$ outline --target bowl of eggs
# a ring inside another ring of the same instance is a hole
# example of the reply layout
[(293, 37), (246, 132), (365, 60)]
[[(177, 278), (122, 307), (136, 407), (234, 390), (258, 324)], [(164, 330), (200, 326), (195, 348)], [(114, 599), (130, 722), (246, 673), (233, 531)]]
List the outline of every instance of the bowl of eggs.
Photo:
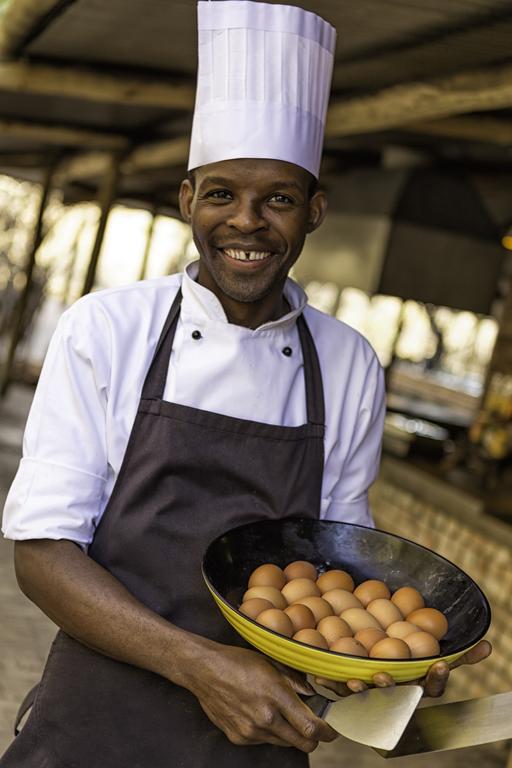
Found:
[(289, 519), (254, 522), (227, 531), (210, 544), (203, 558), (203, 577), (212, 596), (225, 618), (242, 638), (268, 656), (295, 669), (320, 677), (343, 681), (356, 678), (369, 683), (376, 672), (385, 671), (398, 683), (422, 678), (435, 660), (453, 662), (483, 638), (490, 624), (491, 614), (488, 601), (478, 585), (456, 565), (423, 546), (387, 532), (353, 524), (298, 518)]

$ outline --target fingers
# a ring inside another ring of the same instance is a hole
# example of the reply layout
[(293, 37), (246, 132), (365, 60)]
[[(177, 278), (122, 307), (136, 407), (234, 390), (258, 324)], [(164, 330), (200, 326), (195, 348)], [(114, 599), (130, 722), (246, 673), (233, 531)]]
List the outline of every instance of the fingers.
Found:
[[(340, 735), (324, 721), (312, 713), (308, 706), (299, 699), (297, 703), (293, 701), (293, 706), (289, 706), (281, 709), (281, 713), (286, 720), (293, 731), (300, 736), (301, 739), (305, 739), (310, 742), (331, 742)], [(284, 731), (280, 731), (279, 735), (281, 738)], [(312, 751), (310, 749), (302, 751)]]
[(387, 687), (391, 687), (395, 685), (395, 681), (390, 674), (384, 672), (380, 672), (373, 675), (372, 680), (373, 684), (377, 687), (383, 688)]
[[(367, 690), (369, 686), (364, 682), (358, 679), (349, 679), (346, 683), (319, 678), (315, 678), (315, 683), (331, 690), (339, 696), (344, 697), (352, 694), (356, 694)], [(388, 674), (384, 672), (379, 672), (373, 676), (372, 681), (375, 686), (383, 688), (395, 685), (393, 678)]]
[(482, 661), (492, 654), (492, 646), (488, 641), (482, 640), (475, 646), (457, 660), (450, 665), (451, 670), (466, 664), (471, 665)]
[[(230, 742), (236, 745), (245, 745), (272, 744), (277, 746), (288, 747), (292, 746), (304, 752), (312, 752), (318, 745), (317, 731), (324, 736), (317, 727), (317, 719), (309, 709), (310, 718), (303, 718), (299, 728), (295, 727), (288, 722), (274, 706), (269, 705), (257, 707), (250, 718), (246, 716), (231, 717), (227, 718), (224, 713), (214, 712), (206, 706), (202, 705), (206, 714), (213, 723), (224, 732)], [(323, 726), (332, 731), (329, 726), (320, 720)], [(301, 701), (297, 699), (298, 705), (303, 706)], [(334, 732), (335, 736), (339, 735)]]
[(284, 667), (280, 669), (282, 675), (295, 693), (307, 696), (313, 695), (315, 691), (306, 679), (304, 675)]
[(352, 679), (345, 682), (337, 681), (321, 678), (315, 678), (315, 683), (334, 692), (337, 696), (344, 697), (361, 692), (368, 689), (368, 685), (362, 681), (357, 679)]
[(309, 753), (313, 751), (318, 745), (319, 737), (318, 739), (315, 723), (304, 724), (301, 729), (293, 726), (284, 717), (280, 716), (273, 724), (273, 731), (270, 737), (266, 732), (263, 739), (272, 743), (283, 742), (300, 750)]
[(492, 646), (488, 641), (483, 640), (458, 659), (449, 665), (443, 661), (436, 662), (429, 670), (424, 681), (420, 681), (424, 688), (425, 696), (434, 697), (439, 697), (444, 693), (449, 677), (450, 670), (465, 665), (469, 665), (478, 663), (482, 661), (490, 655), (492, 651)]
[[(357, 679), (349, 679), (346, 683), (320, 678), (315, 678), (315, 683), (331, 690), (339, 696), (343, 697), (353, 694), (359, 693), (368, 689), (369, 687), (364, 681)], [(372, 682), (374, 686), (383, 688), (394, 686), (395, 682), (390, 674), (383, 672), (378, 672), (372, 678)]]
[(449, 676), (450, 669), (447, 663), (443, 661), (439, 661), (432, 665), (428, 671), (427, 675), (424, 682), (424, 695), (431, 697), (440, 697), (444, 693)]
[(352, 679), (347, 681), (346, 685), (351, 693), (359, 693), (368, 689), (367, 684), (360, 680), (356, 679)]
[(231, 743), (238, 746), (253, 746), (270, 743), (276, 746), (284, 747), (288, 747), (292, 746), (288, 742), (282, 741), (276, 737), (267, 734), (258, 738), (254, 737), (254, 738), (245, 737), (238, 732), (229, 730), (224, 732)]
[[(354, 692), (348, 688), (346, 683), (339, 681), (335, 681), (328, 679), (317, 677), (319, 678), (315, 678), (315, 684), (335, 693), (337, 696), (344, 697), (350, 695)], [(325, 695), (323, 691), (319, 692)]]

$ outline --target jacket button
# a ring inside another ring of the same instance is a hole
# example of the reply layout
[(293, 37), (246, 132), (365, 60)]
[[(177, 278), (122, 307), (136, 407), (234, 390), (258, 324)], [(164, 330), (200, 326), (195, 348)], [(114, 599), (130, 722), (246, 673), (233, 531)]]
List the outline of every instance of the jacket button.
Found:
[(202, 338), (202, 335), (200, 331), (198, 330), (194, 330), (191, 335), (194, 340), (198, 340)]
[(292, 355), (292, 349), (288, 346), (287, 346), (282, 349), (282, 353), (286, 356), (288, 356), (288, 357)]

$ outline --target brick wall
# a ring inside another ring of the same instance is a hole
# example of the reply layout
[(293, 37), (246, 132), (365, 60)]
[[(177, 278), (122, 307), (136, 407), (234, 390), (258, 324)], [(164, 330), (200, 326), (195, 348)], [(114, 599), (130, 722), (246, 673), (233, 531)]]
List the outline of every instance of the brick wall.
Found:
[(488, 598), (492, 611), (492, 622), (487, 637), (494, 646), (493, 654), (484, 662), (473, 667), (462, 667), (452, 674), (447, 696), (454, 700), (475, 697), (512, 690), (512, 527), (479, 514), (474, 500), (461, 494), (459, 499), (453, 489), (446, 489), (445, 498), (441, 482), (410, 467), (404, 462), (384, 459), (380, 476), (370, 492), (370, 503), (377, 527), (402, 536), (432, 549), (459, 566), (477, 582)]

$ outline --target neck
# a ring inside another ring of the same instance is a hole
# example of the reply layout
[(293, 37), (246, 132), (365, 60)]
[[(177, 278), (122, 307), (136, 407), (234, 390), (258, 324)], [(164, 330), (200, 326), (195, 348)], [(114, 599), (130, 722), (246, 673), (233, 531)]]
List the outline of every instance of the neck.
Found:
[(290, 307), (283, 294), (284, 281), (280, 282), (269, 294), (253, 302), (240, 302), (224, 293), (215, 282), (208, 271), (200, 264), (197, 281), (201, 285), (211, 291), (219, 300), (230, 323), (254, 329), (266, 323), (278, 319), (289, 312)]

